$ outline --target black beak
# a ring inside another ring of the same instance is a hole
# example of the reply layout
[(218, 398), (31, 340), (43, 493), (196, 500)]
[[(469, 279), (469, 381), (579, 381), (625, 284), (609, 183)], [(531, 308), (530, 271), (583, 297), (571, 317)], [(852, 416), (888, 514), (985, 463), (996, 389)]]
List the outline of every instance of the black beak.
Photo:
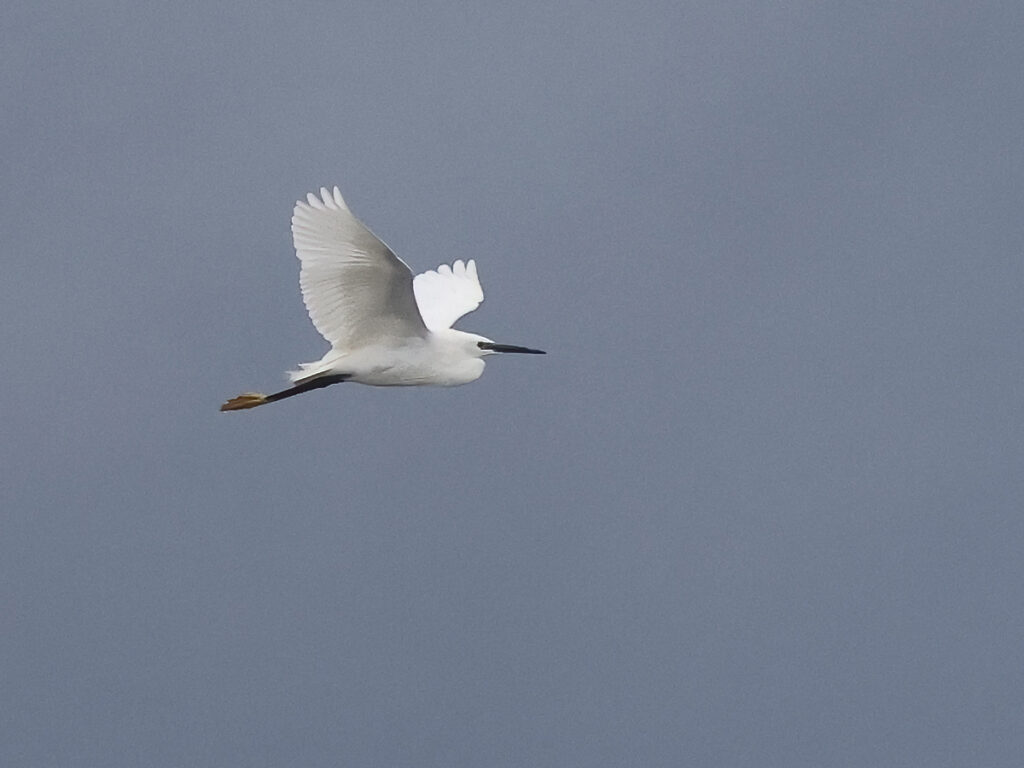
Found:
[(547, 353), (543, 351), (519, 346), (500, 344), (489, 342), (478, 342), (478, 347), (483, 349), (501, 353), (543, 354)]

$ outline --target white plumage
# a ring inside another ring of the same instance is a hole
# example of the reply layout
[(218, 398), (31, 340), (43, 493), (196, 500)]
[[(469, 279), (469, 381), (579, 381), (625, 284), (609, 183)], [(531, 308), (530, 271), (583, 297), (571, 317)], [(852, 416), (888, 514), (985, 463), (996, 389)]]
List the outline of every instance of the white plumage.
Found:
[(475, 261), (471, 259), (466, 262), (457, 259), (452, 265), (442, 264), (435, 270), (429, 270), (416, 276), (412, 281), (417, 306), (427, 328), (432, 331), (449, 328), (462, 316), (475, 310), (485, 297), (478, 279)]
[(292, 218), (293, 241), (300, 263), (300, 287), (305, 305), (315, 327), (332, 346), (320, 361), (300, 364), (300, 370), (290, 373), (294, 387), (271, 395), (247, 393), (226, 402), (220, 410), (241, 410), (346, 380), (379, 386), (437, 385), (450, 386), (471, 382), (480, 376), (484, 367), (483, 356), (499, 352), (543, 354), (540, 350), (497, 344), (485, 337), (451, 329), (452, 323), (479, 306), (484, 297), (473, 259), (442, 266), (413, 277), (409, 267), (351, 213), (336, 186), (331, 193), (325, 188), (296, 203)]
[(315, 327), (333, 347), (350, 350), (361, 346), (368, 340), (384, 336), (400, 338), (425, 335), (427, 330), (417, 310), (410, 270), (396, 255), (351, 213), (336, 186), (333, 196), (324, 188), (322, 200), (310, 192), (307, 202), (296, 202), (292, 219), (293, 242), (301, 264), (300, 285), (304, 302)]

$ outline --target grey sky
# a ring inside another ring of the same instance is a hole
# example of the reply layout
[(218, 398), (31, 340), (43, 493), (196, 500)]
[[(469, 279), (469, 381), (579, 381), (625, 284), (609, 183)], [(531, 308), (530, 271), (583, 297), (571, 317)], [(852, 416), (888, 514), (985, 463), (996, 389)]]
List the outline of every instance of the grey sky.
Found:
[[(489, 3), (44, 3), (8, 2), (0, 29), (3, 279), (0, 283), (0, 524), (0, 764), (7, 766), (1017, 766), (1024, 751), (1024, 352), (1024, 13), (1016, 3)], [(218, 413), (224, 397), (281, 384), (283, 371), (325, 350), (302, 309), (288, 224), (292, 202), (310, 188), (338, 183), (354, 211), (417, 270), (477, 257), (487, 300), (460, 328), (548, 350), (547, 357), (493, 360), (479, 383), (449, 391), (337, 387), (243, 414)]]

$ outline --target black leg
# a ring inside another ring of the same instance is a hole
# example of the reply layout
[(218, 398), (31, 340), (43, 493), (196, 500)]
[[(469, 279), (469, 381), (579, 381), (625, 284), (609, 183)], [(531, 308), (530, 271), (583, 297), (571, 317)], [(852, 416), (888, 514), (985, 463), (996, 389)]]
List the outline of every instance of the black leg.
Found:
[(283, 399), (312, 390), (343, 382), (352, 377), (348, 374), (333, 374), (315, 378), (292, 387), (270, 395), (264, 395), (260, 393), (245, 393), (229, 400), (219, 407), (221, 411), (233, 411), (249, 409), (271, 402)]
[(332, 375), (322, 376), (275, 393), (266, 396), (266, 402), (274, 402), (280, 400), (310, 391), (343, 382), (351, 377), (347, 374), (334, 374)]

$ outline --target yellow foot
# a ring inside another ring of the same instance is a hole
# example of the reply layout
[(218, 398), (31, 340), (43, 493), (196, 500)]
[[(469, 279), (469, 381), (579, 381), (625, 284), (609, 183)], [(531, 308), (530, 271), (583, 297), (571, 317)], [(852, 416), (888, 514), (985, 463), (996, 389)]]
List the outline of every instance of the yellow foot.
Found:
[(245, 393), (229, 400), (220, 406), (220, 411), (229, 411), (253, 408), (266, 403), (269, 401), (266, 395), (258, 393)]

